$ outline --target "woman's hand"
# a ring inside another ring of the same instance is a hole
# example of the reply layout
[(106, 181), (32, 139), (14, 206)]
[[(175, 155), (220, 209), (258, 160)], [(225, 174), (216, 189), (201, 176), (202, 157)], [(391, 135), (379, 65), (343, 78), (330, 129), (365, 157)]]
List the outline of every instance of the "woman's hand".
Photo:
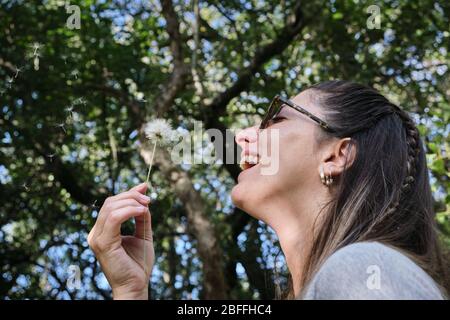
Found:
[[(97, 220), (88, 237), (88, 243), (95, 254), (108, 281), (112, 288), (114, 299), (148, 299), (148, 284), (154, 261), (154, 251), (151, 226), (151, 217), (148, 207), (150, 198), (145, 195), (147, 184), (143, 183), (127, 191), (106, 199), (99, 213)], [(135, 217), (136, 227), (134, 236), (120, 236), (121, 224), (131, 218)]]

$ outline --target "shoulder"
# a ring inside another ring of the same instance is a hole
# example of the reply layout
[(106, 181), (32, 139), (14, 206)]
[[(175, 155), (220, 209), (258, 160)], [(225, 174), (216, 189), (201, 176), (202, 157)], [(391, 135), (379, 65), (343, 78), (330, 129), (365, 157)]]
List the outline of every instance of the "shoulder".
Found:
[(328, 258), (310, 282), (304, 294), (304, 299), (442, 299), (442, 295), (432, 278), (414, 262), (400, 251), (378, 242), (361, 242), (346, 246), (338, 250)]

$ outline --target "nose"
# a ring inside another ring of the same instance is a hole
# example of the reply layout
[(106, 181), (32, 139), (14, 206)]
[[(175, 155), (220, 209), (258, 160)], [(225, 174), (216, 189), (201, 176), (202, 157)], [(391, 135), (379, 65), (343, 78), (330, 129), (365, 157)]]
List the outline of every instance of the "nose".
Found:
[(242, 130), (236, 134), (235, 140), (238, 145), (244, 150), (249, 149), (249, 145), (256, 144), (258, 140), (258, 134), (259, 128), (258, 126), (254, 126)]

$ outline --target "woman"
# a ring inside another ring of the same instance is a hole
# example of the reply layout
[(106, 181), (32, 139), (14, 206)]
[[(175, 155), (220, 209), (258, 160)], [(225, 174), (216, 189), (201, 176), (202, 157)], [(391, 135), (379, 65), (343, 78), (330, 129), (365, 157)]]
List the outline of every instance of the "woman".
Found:
[[(444, 290), (438, 284), (443, 278), (445, 271), (439, 249), (424, 149), (417, 129), (409, 116), (376, 91), (364, 86), (343, 81), (331, 81), (312, 86), (295, 97), (291, 101), (276, 97), (259, 127), (248, 128), (237, 135), (236, 140), (243, 150), (244, 169), (231, 193), (234, 204), (256, 218), (265, 222), (277, 233), (291, 276), (290, 297), (309, 299), (441, 299), (445, 297)], [(150, 222), (146, 224), (145, 240), (143, 221), (144, 214), (150, 220), (145, 183), (128, 191), (107, 199), (89, 236), (88, 240), (99, 261), (117, 299), (147, 299), (147, 286), (154, 259)], [(257, 152), (273, 142), (262, 138), (262, 133), (277, 129), (279, 152), (275, 160), (268, 151), (264, 157)], [(120, 237), (120, 225), (132, 217), (137, 220), (135, 237)], [(261, 174), (262, 163), (279, 162), (277, 174)], [(144, 266), (144, 244), (147, 248)]]

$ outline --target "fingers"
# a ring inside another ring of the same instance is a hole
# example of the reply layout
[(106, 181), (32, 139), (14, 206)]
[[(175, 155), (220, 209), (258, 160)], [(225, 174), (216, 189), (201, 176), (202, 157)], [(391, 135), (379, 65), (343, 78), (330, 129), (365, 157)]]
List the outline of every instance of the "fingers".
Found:
[(142, 183), (130, 189), (131, 192), (131, 190), (136, 191), (142, 194), (145, 194), (147, 190), (148, 186), (146, 182)]
[(135, 217), (135, 231), (134, 236), (140, 239), (148, 240), (152, 240), (152, 233), (151, 218), (151, 214), (147, 207), (147, 209), (143, 215), (142, 215)]
[[(109, 197), (105, 200), (95, 224), (88, 236), (88, 242), (92, 242), (92, 240), (97, 238), (101, 235), (107, 237), (115, 237), (120, 235), (120, 225), (132, 217), (136, 217), (136, 237), (142, 238), (151, 239), (151, 220), (150, 213), (148, 209), (148, 205), (150, 202), (150, 198), (145, 195), (148, 186), (145, 182), (134, 187), (127, 191), (114, 196)], [(145, 225), (143, 214), (146, 214)]]
[(103, 226), (105, 222), (108, 215), (108, 213), (107, 212), (114, 212), (113, 211), (120, 209), (124, 207), (132, 206), (137, 207), (146, 207), (148, 206), (144, 206), (139, 202), (134, 199), (126, 199), (122, 200), (119, 200), (112, 202), (106, 207), (104, 211), (108, 211), (106, 212), (105, 212), (101, 212), (99, 216), (98, 221), (99, 228), (103, 228)]
[(134, 199), (126, 198), (128, 199), (119, 200), (115, 201), (108, 207), (110, 211), (112, 211), (125, 207), (130, 207), (128, 206), (135, 207), (147, 207), (147, 206), (142, 204)]
[(120, 236), (121, 225), (130, 218), (142, 215), (147, 211), (148, 213), (148, 208), (143, 206), (126, 206), (128, 207), (123, 207), (112, 212), (107, 217), (104, 225), (102, 233), (102, 237), (109, 239)]
[(133, 199), (139, 202), (143, 205), (147, 206), (150, 202), (150, 198), (144, 194), (138, 191), (140, 190), (146, 190), (146, 186), (145, 189), (144, 188), (138, 189), (131, 189), (128, 191), (119, 194), (112, 197), (111, 198), (112, 201), (116, 201), (126, 199)]
[(150, 202), (150, 198), (139, 191), (145, 192), (147, 188), (147, 184), (143, 183), (127, 191), (114, 196), (108, 197), (104, 202), (102, 207), (100, 211), (95, 225), (91, 232), (92, 236), (98, 235), (102, 233), (106, 220), (110, 213), (115, 210), (128, 206), (143, 206), (147, 207)]

